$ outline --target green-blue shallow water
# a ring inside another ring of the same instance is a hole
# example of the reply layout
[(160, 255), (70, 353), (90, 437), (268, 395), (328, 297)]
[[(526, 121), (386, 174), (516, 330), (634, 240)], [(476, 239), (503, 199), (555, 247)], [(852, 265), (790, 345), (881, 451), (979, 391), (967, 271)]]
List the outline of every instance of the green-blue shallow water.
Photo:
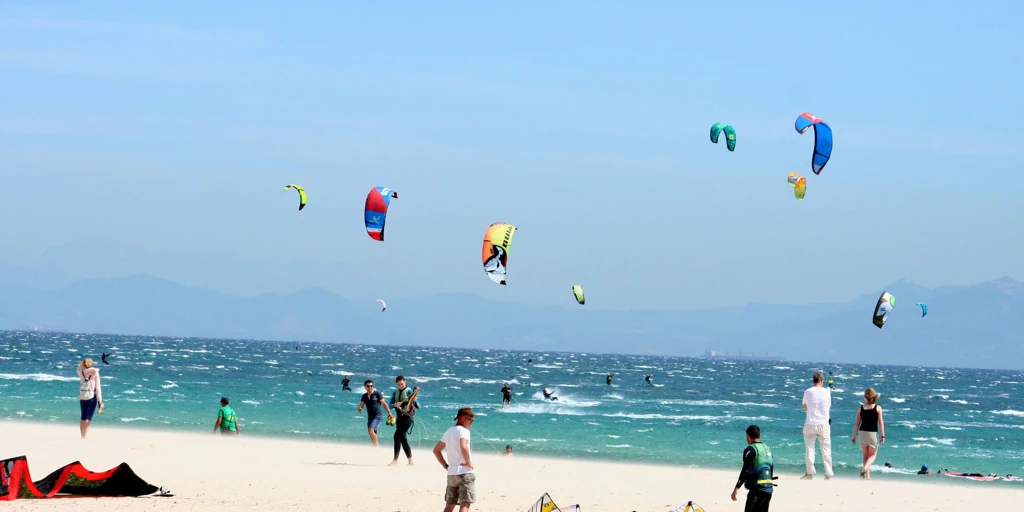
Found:
[[(370, 378), (389, 396), (398, 373), (422, 388), (417, 422), (411, 440), (415, 450), (432, 447), (459, 407), (470, 406), (476, 410), (474, 449), (499, 451), (510, 443), (519, 453), (737, 469), (747, 425), (758, 424), (775, 455), (777, 471), (803, 472), (801, 395), (815, 369), (834, 372), (836, 387), (833, 397), (833, 453), (837, 474), (856, 475), (861, 451), (849, 442), (856, 408), (869, 385), (880, 392), (888, 432), (875, 471), (912, 475), (923, 463), (956, 471), (1005, 474), (1024, 473), (1024, 372), (1009, 371), (689, 358), (300, 343), (0, 331), (0, 418), (77, 423), (78, 417), (76, 365), (84, 356), (94, 357), (102, 371), (106, 413), (96, 417), (97, 428), (112, 424), (204, 432), (212, 428), (221, 395), (229, 396), (247, 433), (287, 437), (314, 437), (349, 442), (367, 442), (366, 417), (355, 412), (364, 379)], [(499, 390), (505, 380), (514, 387), (513, 404), (502, 411)], [(557, 388), (559, 400), (553, 403), (542, 398), (541, 388)], [(352, 374), (352, 392), (341, 391), (341, 375)], [(392, 428), (381, 425), (382, 444), (391, 445)], [(102, 351), (114, 352), (109, 367), (98, 362)], [(654, 387), (644, 382), (645, 373), (654, 373)], [(612, 385), (605, 384), (606, 373), (616, 373)], [(894, 469), (879, 467), (888, 460)]]

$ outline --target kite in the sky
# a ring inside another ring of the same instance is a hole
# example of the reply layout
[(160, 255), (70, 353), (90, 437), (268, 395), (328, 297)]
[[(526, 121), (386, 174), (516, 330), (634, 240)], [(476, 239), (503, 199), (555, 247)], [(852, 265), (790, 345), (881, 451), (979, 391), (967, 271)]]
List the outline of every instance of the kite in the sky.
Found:
[(814, 126), (815, 130), (815, 142), (814, 151), (812, 157), (812, 169), (815, 174), (820, 174), (830, 157), (832, 151), (833, 137), (831, 128), (820, 118), (809, 112), (804, 112), (798, 116), (795, 122), (795, 128), (798, 133), (803, 134), (809, 127)]
[(306, 204), (307, 200), (307, 196), (305, 190), (301, 186), (294, 184), (290, 184), (284, 187), (285, 192), (289, 189), (295, 189), (299, 194), (300, 201), (298, 209), (301, 211)]
[(794, 172), (790, 172), (788, 176), (788, 182), (794, 189), (795, 196), (798, 200), (802, 200), (804, 198), (806, 191), (806, 178)]
[(873, 319), (873, 324), (881, 329), (885, 323), (889, 314), (895, 305), (895, 297), (887, 292), (883, 292), (878, 301), (874, 310)]
[(381, 299), (377, 299), (377, 301), (381, 303), (382, 307), (382, 310), (381, 310), (383, 313), (386, 309), (386, 305), (385, 301)]
[(729, 151), (734, 151), (736, 144), (736, 133), (733, 127), (730, 125), (722, 123), (716, 123), (712, 125), (710, 132), (710, 137), (712, 142), (717, 144), (720, 135), (723, 131), (726, 136), (726, 144)]
[(397, 192), (385, 187), (375, 187), (368, 193), (365, 204), (364, 219), (366, 230), (369, 236), (375, 240), (384, 241), (384, 232), (386, 217), (391, 198), (398, 199)]
[(506, 284), (507, 261), (512, 239), (516, 226), (505, 223), (494, 223), (486, 230), (482, 248), (482, 258), (485, 271), (490, 279), (494, 282), (502, 285)]
[(928, 308), (926, 303), (925, 303), (920, 302), (916, 304), (921, 307), (922, 313), (922, 317), (926, 316), (928, 311)]
[(585, 299), (582, 287), (579, 285), (573, 285), (573, 293), (577, 301), (581, 305), (585, 305)]

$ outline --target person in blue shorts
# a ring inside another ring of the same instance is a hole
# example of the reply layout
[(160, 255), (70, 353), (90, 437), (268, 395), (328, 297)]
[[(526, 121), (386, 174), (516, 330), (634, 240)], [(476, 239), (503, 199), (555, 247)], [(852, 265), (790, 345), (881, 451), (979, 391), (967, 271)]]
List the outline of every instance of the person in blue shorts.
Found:
[(387, 416), (393, 420), (393, 416), (390, 409), (381, 392), (374, 389), (374, 385), (372, 380), (365, 380), (364, 385), (366, 392), (361, 397), (360, 403), (357, 408), (357, 412), (361, 413), (365, 407), (367, 411), (368, 417), (367, 425), (368, 433), (374, 446), (379, 446), (377, 430), (383, 418), (382, 409), (387, 412)]

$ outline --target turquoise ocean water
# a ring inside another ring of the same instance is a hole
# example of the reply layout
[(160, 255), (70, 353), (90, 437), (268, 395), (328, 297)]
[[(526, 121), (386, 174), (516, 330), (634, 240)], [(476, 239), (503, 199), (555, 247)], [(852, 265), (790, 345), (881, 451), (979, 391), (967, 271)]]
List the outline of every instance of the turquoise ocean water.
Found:
[[(73, 432), (78, 418), (76, 365), (85, 356), (93, 357), (102, 370), (107, 411), (95, 423), (202, 432), (211, 430), (222, 394), (230, 397), (247, 434), (367, 443), (364, 414), (355, 412), (364, 379), (370, 378), (389, 396), (399, 373), (421, 388), (421, 406), (410, 442), (424, 456), (451, 422), (457, 408), (470, 405), (476, 412), (474, 450), (498, 452), (510, 443), (518, 453), (737, 469), (747, 425), (758, 424), (775, 455), (777, 468), (796, 474), (803, 471), (801, 398), (814, 370), (833, 371), (836, 384), (832, 407), (833, 453), (837, 474), (856, 476), (861, 452), (848, 441), (863, 389), (872, 385), (880, 394), (888, 432), (875, 470), (910, 476), (922, 464), (963, 472), (1024, 474), (1024, 372), (961, 369), (640, 356), (247, 341), (52, 333), (0, 332), (0, 418), (67, 423)], [(502, 411), (499, 391), (506, 380), (514, 387), (513, 404)], [(557, 388), (558, 402), (544, 401), (541, 388)], [(352, 374), (352, 392), (341, 391), (342, 374)], [(382, 443), (390, 446), (393, 429), (381, 425)], [(114, 352), (108, 367), (98, 362), (102, 351)], [(645, 373), (654, 373), (654, 387), (644, 383)], [(604, 382), (608, 372), (616, 373), (611, 387)], [(1010, 482), (979, 483), (975, 485), (1021, 485)], [(891, 471), (880, 467), (885, 460), (895, 465)]]

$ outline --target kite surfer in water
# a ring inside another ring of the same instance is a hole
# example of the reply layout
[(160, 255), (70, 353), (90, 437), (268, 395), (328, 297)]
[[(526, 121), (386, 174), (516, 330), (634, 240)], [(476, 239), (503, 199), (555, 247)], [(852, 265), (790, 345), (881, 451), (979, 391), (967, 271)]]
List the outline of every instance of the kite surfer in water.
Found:
[(343, 391), (352, 391), (349, 385), (350, 384), (350, 380), (348, 375), (345, 375), (342, 380)]
[(834, 381), (832, 377), (832, 372), (830, 371), (829, 373), (828, 386), (830, 390), (834, 390), (835, 389), (834, 385)]
[(113, 353), (109, 353), (103, 352), (101, 356), (101, 360), (105, 365), (109, 365), (108, 359), (112, 354)]
[(545, 399), (553, 401), (557, 401), (558, 397), (554, 395), (554, 392), (549, 392), (547, 388), (543, 388), (542, 392), (544, 396)]
[(508, 382), (504, 382), (504, 386), (501, 390), (502, 398), (502, 408), (510, 404), (512, 396), (511, 393), (511, 387)]
[(652, 378), (653, 374), (646, 374), (645, 376), (645, 380), (649, 385), (653, 386)]
[(606, 383), (607, 385), (611, 385), (614, 374), (613, 373), (609, 373), (606, 378)]

